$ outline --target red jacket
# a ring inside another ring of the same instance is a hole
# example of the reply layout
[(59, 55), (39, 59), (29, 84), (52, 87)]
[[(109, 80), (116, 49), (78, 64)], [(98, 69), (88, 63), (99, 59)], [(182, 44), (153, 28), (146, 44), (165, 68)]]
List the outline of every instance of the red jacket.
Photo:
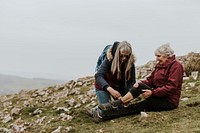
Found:
[(163, 64), (157, 64), (155, 67), (155, 69), (147, 79), (142, 81), (144, 83), (148, 85), (153, 88), (152, 95), (152, 96), (165, 97), (167, 98), (169, 102), (170, 102), (176, 106), (178, 106), (181, 93), (181, 89), (182, 85), (183, 77), (184, 72), (183, 67), (176, 59), (175, 61), (175, 56), (174, 56), (168, 60)]

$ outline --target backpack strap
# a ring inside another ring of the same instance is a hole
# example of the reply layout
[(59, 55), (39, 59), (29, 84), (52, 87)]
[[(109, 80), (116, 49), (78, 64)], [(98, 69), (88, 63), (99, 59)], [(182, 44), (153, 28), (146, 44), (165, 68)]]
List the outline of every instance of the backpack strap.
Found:
[(114, 56), (117, 48), (120, 42), (116, 41), (116, 43), (115, 41), (112, 47), (112, 55)]

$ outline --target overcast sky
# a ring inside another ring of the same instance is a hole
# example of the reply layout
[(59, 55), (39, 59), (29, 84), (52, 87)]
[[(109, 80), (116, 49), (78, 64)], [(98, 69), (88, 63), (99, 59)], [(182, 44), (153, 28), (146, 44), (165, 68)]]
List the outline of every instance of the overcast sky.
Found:
[(121, 41), (125, 40), (131, 43), (134, 52), (137, 58), (136, 65), (142, 65), (146, 63), (150, 60), (154, 60), (154, 50), (161, 45), (169, 42), (177, 55), (185, 55), (189, 52), (200, 52), (200, 0), (0, 0), (0, 73), (28, 77), (35, 77), (55, 79), (62, 79), (67, 80), (92, 75), (94, 74), (94, 70), (98, 56), (106, 44), (111, 44), (115, 41)]

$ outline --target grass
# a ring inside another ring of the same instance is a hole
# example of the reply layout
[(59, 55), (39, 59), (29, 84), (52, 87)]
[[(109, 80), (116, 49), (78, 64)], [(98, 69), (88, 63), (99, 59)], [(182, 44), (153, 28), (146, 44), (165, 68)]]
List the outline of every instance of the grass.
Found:
[[(171, 111), (155, 112), (147, 112), (148, 116), (147, 118), (143, 118), (139, 115), (132, 115), (118, 118), (111, 120), (106, 121), (98, 124), (94, 122), (92, 118), (87, 115), (84, 108), (87, 104), (83, 104), (80, 108), (71, 108), (73, 119), (70, 121), (62, 121), (60, 118), (60, 113), (54, 107), (68, 107), (65, 101), (74, 98), (77, 104), (81, 102), (75, 94), (65, 97), (61, 97), (58, 104), (53, 104), (45, 105), (41, 102), (36, 100), (32, 102), (32, 106), (28, 107), (23, 107), (23, 102), (29, 99), (32, 95), (33, 91), (27, 93), (30, 97), (22, 97), (18, 95), (13, 96), (9, 101), (13, 102), (12, 107), (20, 107), (22, 108), (20, 116), (15, 116), (13, 120), (7, 123), (2, 123), (0, 118), (0, 127), (11, 128), (11, 124), (20, 118), (28, 125), (27, 132), (34, 133), (49, 133), (55, 130), (60, 126), (62, 126), (62, 133), (68, 132), (64, 129), (72, 126), (71, 132), (74, 133), (136, 133), (200, 133), (200, 86), (200, 78), (196, 81), (196, 86), (192, 88), (186, 88), (188, 82), (195, 82), (192, 80), (184, 82), (182, 92), (181, 98), (189, 97), (189, 100), (185, 101), (180, 101), (179, 108)], [(33, 124), (36, 120), (44, 116), (46, 117), (43, 122), (39, 125)], [(87, 87), (81, 87), (80, 93), (83, 95), (88, 91), (91, 86)], [(39, 108), (43, 112), (37, 115), (33, 115), (32, 112)], [(0, 103), (0, 113), (5, 113), (3, 103)], [(58, 91), (50, 94), (52, 95), (55, 93), (62, 92), (62, 90), (56, 90)], [(7, 112), (9, 112), (10, 107)], [(36, 101), (38, 102), (36, 105)]]
[[(199, 128), (200, 122), (198, 121), (200, 118), (200, 107), (199, 105), (191, 107), (187, 106), (182, 106), (179, 108), (172, 111), (156, 112), (146, 112), (149, 114), (147, 118), (141, 118), (140, 115), (133, 115), (119, 118), (112, 120), (107, 121), (97, 124), (94, 123), (91, 118), (88, 117), (84, 115), (79, 115), (84, 113), (84, 112), (76, 114), (79, 119), (74, 120), (72, 126), (76, 128), (75, 132), (100, 132), (103, 128), (103, 132), (107, 132), (120, 133), (124, 132), (128, 133), (130, 132), (141, 133), (141, 132), (145, 133), (166, 132), (166, 133), (173, 132), (200, 132), (200, 126)], [(82, 123), (80, 124), (77, 123)]]

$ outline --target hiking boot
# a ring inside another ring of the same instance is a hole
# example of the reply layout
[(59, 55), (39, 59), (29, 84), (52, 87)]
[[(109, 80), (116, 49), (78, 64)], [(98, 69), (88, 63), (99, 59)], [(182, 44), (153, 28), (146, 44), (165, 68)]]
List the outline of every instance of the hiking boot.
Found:
[(119, 100), (112, 101), (108, 103), (102, 104), (101, 104), (98, 106), (101, 110), (106, 111), (112, 110), (117, 108), (123, 104), (121, 100), (122, 99), (117, 99)]
[(92, 117), (93, 116), (92, 113), (92, 109), (88, 107), (85, 107), (85, 111), (88, 116)]
[(99, 122), (103, 121), (102, 113), (103, 113), (98, 107), (94, 107), (96, 108), (91, 109), (91, 113), (93, 118), (95, 122), (95, 123), (99, 123)]

